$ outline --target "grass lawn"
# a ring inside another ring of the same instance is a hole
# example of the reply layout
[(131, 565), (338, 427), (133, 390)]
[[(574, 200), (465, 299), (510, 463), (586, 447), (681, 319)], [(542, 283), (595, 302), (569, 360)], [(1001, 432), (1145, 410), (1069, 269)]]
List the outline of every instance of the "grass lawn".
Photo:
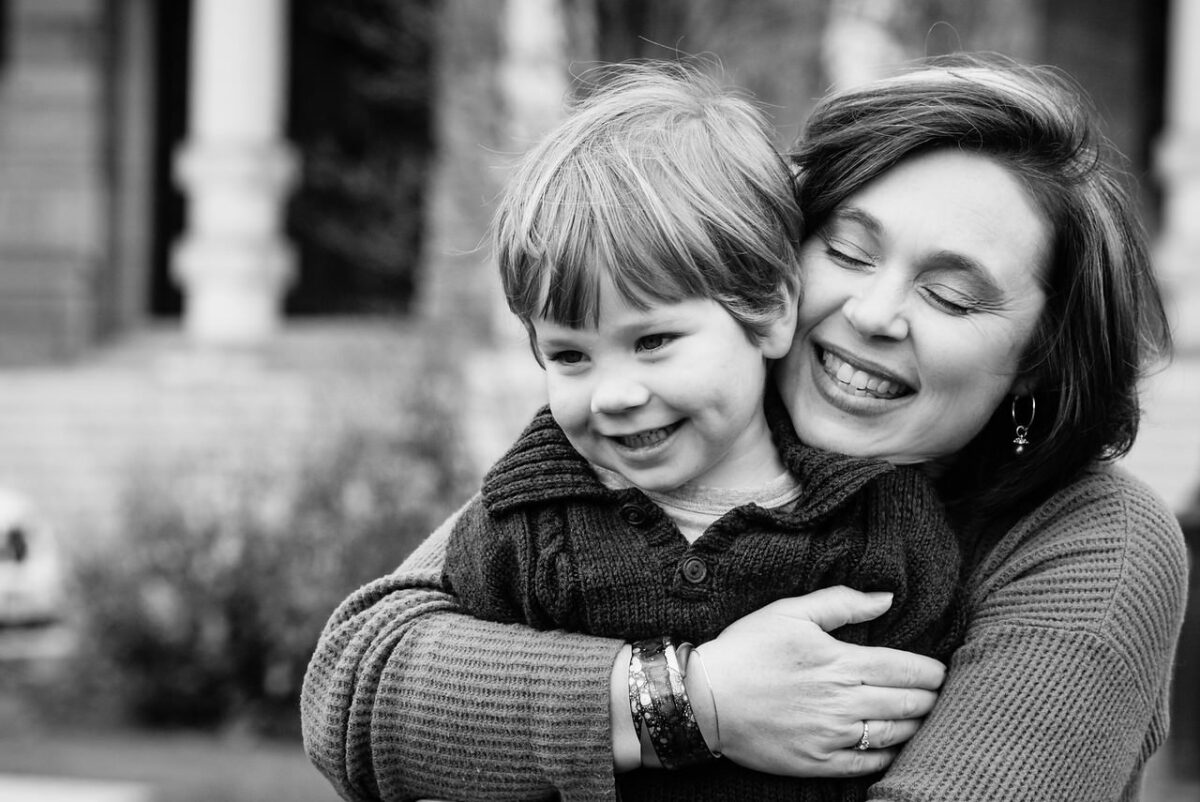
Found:
[[(336, 802), (338, 798), (321, 775), (311, 766), (298, 743), (262, 741), (177, 733), (151, 733), (123, 730), (102, 730), (86, 733), (36, 732), (0, 732), (0, 774), (135, 782), (151, 786), (153, 802)], [(0, 798), (4, 784), (0, 778)]]
[(338, 802), (332, 788), (308, 761), (298, 740), (275, 740), (247, 735), (217, 735), (196, 731), (159, 731), (120, 726), (103, 708), (104, 693), (87, 687), (77, 674), (79, 666), (63, 659), (62, 633), (51, 630), (0, 630), (0, 802), (42, 802), (12, 797), (29, 795), (14, 785), (5, 791), (3, 776), (115, 781), (149, 786), (152, 802)]

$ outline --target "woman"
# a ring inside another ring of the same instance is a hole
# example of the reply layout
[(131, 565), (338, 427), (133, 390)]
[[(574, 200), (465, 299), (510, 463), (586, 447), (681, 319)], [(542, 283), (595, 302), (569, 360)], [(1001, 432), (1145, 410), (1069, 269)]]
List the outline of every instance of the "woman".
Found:
[[(1134, 799), (1143, 764), (1165, 736), (1166, 692), (1183, 605), (1184, 555), (1178, 524), (1151, 491), (1103, 461), (1127, 450), (1136, 430), (1138, 373), (1169, 346), (1169, 336), (1136, 217), (1088, 116), (1065, 87), (1045, 71), (967, 62), (938, 65), (830, 97), (814, 111), (795, 160), (808, 234), (797, 338), (776, 379), (798, 435), (811, 446), (858, 456), (924, 464), (936, 476), (968, 556), (963, 583), (968, 626), (932, 712), (895, 763), (893, 745), (910, 736), (942, 679), (939, 665), (919, 657), (841, 644), (821, 631), (882, 614), (887, 603), (841, 588), (775, 602), (735, 623), (703, 649), (725, 759), (771, 774), (828, 777), (890, 769), (871, 789), (870, 799)], [(308, 753), (348, 799), (394, 799), (438, 795), (459, 798), (612, 798), (627, 712), (618, 641), (479, 622), (462, 615), (440, 585), (444, 526), (401, 569), (354, 594), (333, 616), (311, 665), (303, 700)]]

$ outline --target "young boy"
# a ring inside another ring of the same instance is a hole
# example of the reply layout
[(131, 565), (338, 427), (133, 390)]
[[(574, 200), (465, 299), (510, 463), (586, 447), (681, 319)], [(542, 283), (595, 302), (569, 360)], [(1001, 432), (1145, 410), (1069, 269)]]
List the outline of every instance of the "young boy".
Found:
[[(896, 593), (892, 610), (857, 638), (941, 655), (954, 634), (951, 610), (959, 556), (929, 485), (917, 471), (810, 450), (798, 443), (781, 403), (767, 388), (769, 361), (784, 356), (791, 344), (798, 300), (801, 221), (788, 168), (776, 152), (755, 106), (685, 67), (623, 68), (523, 159), (500, 203), (493, 231), (508, 306), (525, 323), (537, 361), (545, 368), (549, 403), (485, 478), (481, 494), (461, 515), (449, 543), (444, 577), (470, 612), (481, 617), (632, 640), (629, 705), (635, 727), (663, 765), (677, 766), (712, 756), (693, 718), (682, 683), (687, 653), (679, 641), (705, 642), (742, 615), (780, 598), (839, 583)], [(928, 559), (919, 582), (909, 583), (913, 542)]]

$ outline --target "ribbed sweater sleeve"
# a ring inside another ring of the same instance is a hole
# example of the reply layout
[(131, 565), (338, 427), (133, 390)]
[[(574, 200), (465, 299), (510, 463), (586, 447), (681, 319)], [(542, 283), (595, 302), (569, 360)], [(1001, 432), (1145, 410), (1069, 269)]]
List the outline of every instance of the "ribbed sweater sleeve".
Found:
[(1177, 520), (1153, 493), (1117, 469), (1092, 472), (1020, 522), (994, 548), (969, 581), (971, 611), (965, 643), (956, 651), (937, 707), (882, 781), (872, 788), (870, 799), (903, 802), (951, 800), (1099, 802), (1136, 799), (1143, 765), (1166, 736), (1169, 681), (1186, 595), (1186, 553)]
[(392, 574), (362, 587), (339, 606), (326, 626), (305, 677), (301, 705), (305, 749), (313, 762), (345, 800), (400, 800), (426, 797), (462, 800), (532, 799), (552, 797), (556, 790), (567, 799), (614, 799), (608, 685), (620, 641), (478, 620), (462, 613), (457, 601), (441, 587), (442, 568), (452, 516)]

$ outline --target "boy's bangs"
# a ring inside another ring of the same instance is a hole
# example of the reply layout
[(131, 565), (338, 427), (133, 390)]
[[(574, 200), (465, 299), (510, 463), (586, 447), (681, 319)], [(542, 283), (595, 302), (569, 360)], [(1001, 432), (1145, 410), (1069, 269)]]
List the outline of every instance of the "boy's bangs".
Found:
[(671, 303), (707, 294), (696, 252), (686, 244), (696, 235), (682, 233), (680, 229), (695, 227), (653, 200), (644, 187), (626, 186), (619, 192), (596, 193), (593, 182), (590, 203), (579, 197), (554, 203), (552, 209), (544, 205), (541, 231), (550, 232), (544, 242), (541, 317), (559, 324), (574, 327), (598, 325), (601, 282), (609, 281), (619, 297), (637, 309), (645, 309), (656, 303)]

